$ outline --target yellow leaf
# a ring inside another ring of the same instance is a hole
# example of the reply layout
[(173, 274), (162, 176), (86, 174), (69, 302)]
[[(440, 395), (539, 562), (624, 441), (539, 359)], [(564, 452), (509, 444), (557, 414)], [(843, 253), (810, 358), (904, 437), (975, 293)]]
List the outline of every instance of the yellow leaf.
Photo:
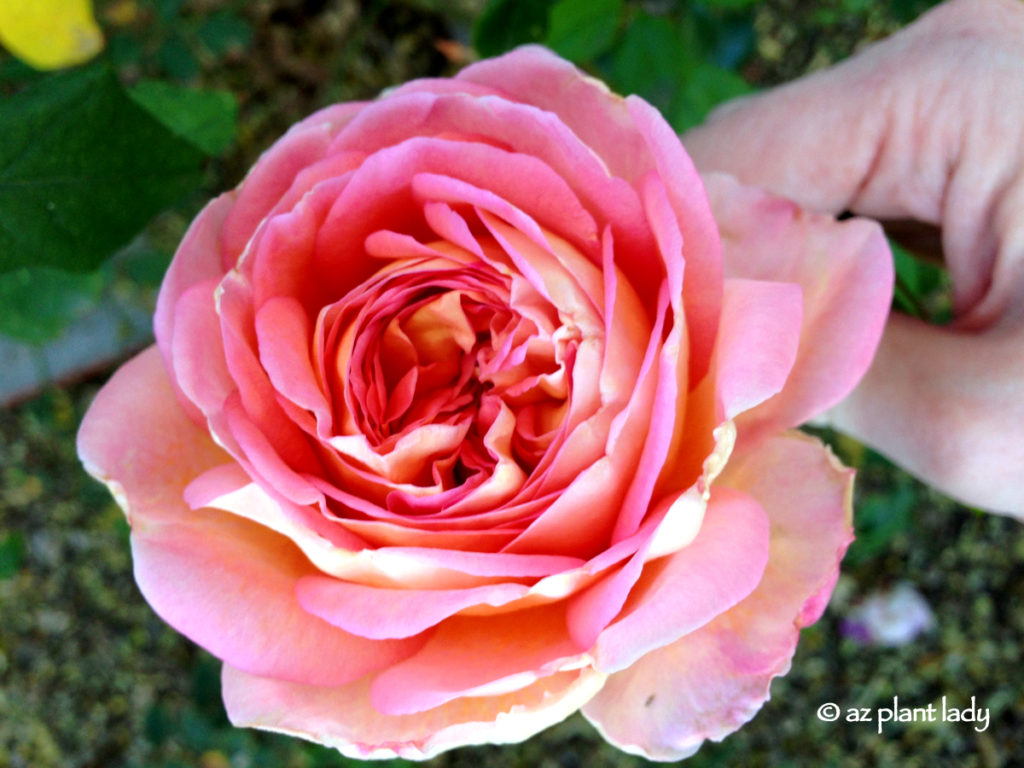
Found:
[(0, 42), (14, 55), (36, 69), (46, 70), (72, 66), (88, 60), (101, 50), (104, 43), (102, 33), (94, 17), (91, 0), (0, 0)]

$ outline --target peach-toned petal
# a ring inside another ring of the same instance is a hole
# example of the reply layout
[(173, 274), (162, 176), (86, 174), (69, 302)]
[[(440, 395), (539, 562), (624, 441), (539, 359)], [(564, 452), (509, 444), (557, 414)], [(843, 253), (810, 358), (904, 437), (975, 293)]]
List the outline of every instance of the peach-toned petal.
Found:
[(754, 498), (730, 488), (716, 486), (713, 490), (699, 531), (691, 543), (674, 554), (647, 564), (639, 580), (630, 593), (620, 617), (601, 633), (595, 651), (595, 666), (605, 672), (619, 672), (654, 650), (669, 644), (705, 624), (749, 595), (760, 582), (768, 557), (768, 521), (760, 504)]
[(879, 225), (859, 218), (838, 222), (830, 216), (803, 211), (787, 200), (741, 184), (728, 175), (714, 173), (704, 177), (722, 236), (726, 276), (798, 283), (803, 291), (804, 309), (799, 348), (793, 370), (782, 391), (742, 419), (742, 431), (766, 434), (796, 426), (829, 408), (849, 393), (868, 368), (880, 339), (891, 300), (893, 277), (892, 259)]
[(203, 414), (215, 413), (221, 409), (225, 400), (236, 388), (228, 370), (222, 348), (220, 320), (216, 311), (214, 296), (219, 280), (215, 278), (196, 283), (180, 295), (174, 309), (174, 331), (170, 347), (170, 368), (174, 373), (173, 380), (188, 399), (188, 405), (197, 406)]
[(327, 291), (310, 267), (314, 257), (318, 232), (335, 201), (348, 184), (351, 173), (324, 180), (314, 185), (291, 207), (263, 220), (258, 231), (252, 239), (240, 266), (251, 282), (253, 310), (258, 311), (266, 301), (278, 296), (291, 298), (298, 301), (311, 313), (336, 297)]
[[(765, 633), (771, 624), (769, 605), (780, 607), (783, 601), (799, 612), (799, 626), (808, 625), (819, 619), (838, 574), (839, 563), (853, 537), (852, 522), (852, 494), (854, 471), (843, 466), (817, 439), (796, 431), (788, 431), (772, 438), (757, 450), (739, 453), (728, 463), (717, 482), (741, 489), (758, 499), (768, 512), (771, 523), (771, 552), (764, 579), (755, 594), (741, 607), (752, 620), (760, 609), (766, 618)], [(789, 639), (795, 644), (795, 633)]]
[[(612, 541), (631, 535), (638, 527), (650, 508), (653, 492), (659, 475), (664, 471), (665, 463), (677, 425), (685, 417), (686, 395), (680, 392), (680, 367), (687, 359), (684, 329), (676, 322), (669, 332), (659, 352), (655, 374), (657, 385), (646, 422), (629, 424), (625, 421), (617, 425), (622, 431), (616, 430), (612, 455), (618, 454), (626, 442), (622, 438), (640, 427), (646, 433), (642, 449), (635, 459), (635, 467), (631, 482), (622, 504), (621, 512), (612, 532)], [(680, 471), (680, 485), (685, 486), (689, 479)], [(624, 411), (623, 417), (630, 412)]]
[[(570, 184), (587, 210), (599, 221), (613, 222), (624, 269), (643, 297), (653, 303), (657, 290), (657, 272), (653, 259), (655, 250), (635, 192), (625, 180), (609, 174), (603, 161), (555, 114), (530, 104), (512, 102), (502, 98), (477, 98), (466, 93), (427, 92), (411, 83), (362, 113), (337, 136), (332, 149), (370, 153), (415, 136), (447, 136), (488, 137), (494, 144), (540, 159)], [(429, 85), (429, 81), (418, 81), (419, 86)]]
[(711, 483), (716, 479), (734, 447), (736, 427), (730, 422), (726, 422), (714, 431), (715, 449), (704, 461), (702, 475), (692, 486), (675, 496), (662, 499), (647, 516), (642, 527), (629, 537), (617, 540), (615, 544), (587, 565), (593, 573), (600, 573), (629, 556), (628, 562), (590, 587), (569, 599), (567, 614), (570, 635), (581, 649), (591, 649), (601, 633), (621, 611), (631, 591), (643, 572), (644, 563), (680, 552), (691, 544), (701, 530)]
[(297, 301), (288, 297), (279, 297), (266, 302), (256, 314), (256, 330), (259, 341), (259, 358), (276, 392), (302, 409), (315, 414), (319, 437), (328, 437), (333, 426), (332, 412), (329, 401), (317, 382), (311, 359), (311, 341), (312, 329), (309, 319)]
[[(258, 357), (254, 310), (251, 301), (251, 288), (238, 272), (232, 272), (222, 281), (218, 298), (225, 361), (238, 387), (223, 405), (228, 427), (239, 447), (252, 462), (261, 462), (265, 468), (276, 467), (275, 474), (280, 478), (300, 472), (322, 474), (322, 466), (311, 446), (309, 438), (284, 410), (268, 376)], [(308, 494), (293, 497), (299, 503), (308, 503), (312, 497)], [(293, 478), (288, 482), (292, 486), (309, 484)]]
[(257, 522), (287, 537), (297, 544), (320, 572), (345, 580), (378, 587), (414, 589), (463, 589), (510, 579), (540, 579), (550, 577), (556, 581), (587, 563), (576, 556), (526, 555), (420, 548), (408, 546), (366, 549), (353, 545), (347, 548), (334, 546), (329, 539), (285, 513), (263, 488), (249, 481), (245, 471), (233, 464), (215, 466), (189, 486), (185, 495), (190, 506), (197, 508), (205, 506), (223, 510)]
[(628, 668), (610, 676), (604, 689), (582, 710), (608, 740), (625, 750), (659, 760), (677, 760), (694, 753), (705, 739), (720, 740), (750, 719), (768, 697), (770, 679), (788, 671), (800, 629), (819, 618), (836, 579), (839, 562), (853, 536), (850, 523), (852, 471), (842, 468), (819, 442), (796, 432), (762, 441), (754, 450), (733, 458), (717, 483), (742, 488), (765, 507), (771, 525), (768, 563), (760, 584), (747, 598), (705, 626), (667, 646), (649, 653)]
[(783, 389), (796, 358), (800, 337), (802, 313), (800, 287), (794, 284), (738, 279), (726, 280), (722, 317), (716, 349), (717, 396), (721, 419), (729, 419), (758, 405)]
[(465, 696), (498, 695), (527, 687), (539, 679), (560, 671), (582, 668), (587, 663), (567, 635), (564, 607), (556, 604), (485, 617), (454, 616), (438, 625), (419, 652), (378, 674), (371, 687), (372, 706), (383, 714), (400, 715), (425, 711)]
[[(377, 641), (359, 637), (337, 628), (302, 609), (294, 591), (299, 579), (314, 572), (313, 566), (292, 543), (272, 531), (231, 514), (209, 509), (193, 510), (167, 521), (172, 509), (153, 510), (166, 519), (155, 522), (146, 514), (152, 509), (134, 511), (141, 524), (133, 528), (132, 545), (136, 581), (151, 607), (174, 628), (218, 657), (249, 672), (313, 685), (341, 685), (410, 656), (422, 645), (422, 638)], [(179, 500), (177, 513), (187, 509)]]
[(213, 510), (191, 510), (184, 500), (185, 489), (194, 477), (226, 461), (226, 454), (183, 413), (172, 391), (157, 350), (152, 347), (121, 368), (97, 396), (79, 432), (78, 451), (90, 472), (110, 485), (130, 520), (135, 577), (146, 599), (169, 624), (216, 655), (254, 673), (315, 684), (342, 684), (410, 655), (420, 646), (421, 640), (375, 642), (350, 635), (303, 611), (294, 594), (296, 581), (314, 568), (295, 546), (274, 532), (236, 516)]
[(401, 716), (382, 715), (370, 705), (371, 677), (337, 688), (305, 686), (247, 674), (224, 664), (222, 679), (224, 701), (231, 722), (237, 726), (254, 727), (301, 737), (336, 749), (354, 759), (403, 758), (422, 761), (453, 747), (481, 743), (499, 744), (520, 742), (573, 714), (600, 689), (606, 676), (589, 668), (557, 673), (538, 680), (528, 687), (501, 695), (457, 699), (427, 711)]
[(154, 345), (123, 365), (97, 394), (81, 425), (77, 438), (78, 454), (88, 472), (108, 486), (133, 525), (136, 513), (144, 516), (149, 509), (160, 508), (168, 497), (181, 500), (185, 487), (197, 476), (231, 458), (216, 445), (207, 433), (188, 418), (175, 396), (158, 350)]
[(357, 635), (375, 639), (408, 637), (415, 635), (464, 610), (478, 605), (501, 606), (525, 596), (530, 589), (524, 585), (507, 583), (460, 590), (396, 590), (362, 586), (318, 575), (301, 578), (297, 585), (298, 599), (304, 609), (332, 624)]
[(551, 505), (519, 536), (506, 548), (506, 552), (557, 554), (592, 557), (607, 547), (628, 479), (618, 472), (611, 458), (605, 456), (583, 470)]
[(358, 168), (332, 208), (318, 234), (317, 253), (311, 266), (324, 280), (324, 289), (343, 296), (376, 272), (372, 259), (360, 258), (365, 237), (380, 229), (400, 231), (416, 236), (425, 233), (422, 205), (430, 201), (465, 202), (464, 189), (486, 190), (492, 198), (533, 214), (539, 224), (557, 232), (583, 250), (597, 250), (596, 225), (564, 180), (537, 158), (509, 152), (488, 145), (433, 138), (415, 138), (373, 154)]

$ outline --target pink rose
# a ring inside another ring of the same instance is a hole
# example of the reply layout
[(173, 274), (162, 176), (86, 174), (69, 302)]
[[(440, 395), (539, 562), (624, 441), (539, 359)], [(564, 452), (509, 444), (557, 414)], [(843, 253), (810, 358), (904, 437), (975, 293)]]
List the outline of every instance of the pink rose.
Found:
[(358, 757), (426, 757), (462, 744), (518, 741), (580, 709), (612, 743), (656, 759), (676, 759), (738, 728), (767, 700), (770, 679), (787, 671), (800, 628), (821, 615), (849, 540), (851, 476), (818, 441), (790, 429), (840, 400), (866, 369), (881, 332), (891, 289), (891, 262), (878, 226), (859, 220), (837, 223), (719, 176), (701, 180), (670, 126), (642, 99), (619, 97), (543, 49), (533, 47), (468, 67), (455, 79), (414, 81), (371, 103), (333, 105), (297, 124), (261, 158), (238, 189), (212, 201), (193, 223), (163, 283), (155, 320), (157, 345), (124, 365), (98, 395), (82, 426), (78, 448), (88, 470), (109, 485), (131, 522), (136, 581), (165, 621), (223, 660), (223, 695), (232, 722), (299, 735)]

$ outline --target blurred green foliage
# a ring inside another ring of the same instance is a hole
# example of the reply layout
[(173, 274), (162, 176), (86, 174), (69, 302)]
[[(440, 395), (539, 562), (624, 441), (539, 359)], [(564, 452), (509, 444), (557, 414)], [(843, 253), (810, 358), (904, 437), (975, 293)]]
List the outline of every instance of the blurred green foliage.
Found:
[(951, 280), (948, 272), (943, 266), (916, 256), (907, 249), (890, 238), (889, 243), (893, 256), (896, 280), (894, 288), (894, 306), (901, 311), (934, 324), (948, 324), (952, 318)]
[(237, 103), (232, 94), (221, 90), (202, 90), (180, 86), (162, 80), (142, 80), (129, 89), (129, 96), (173, 133), (211, 157), (219, 155), (229, 149), (234, 141), (237, 128)]
[(88, 311), (100, 295), (105, 281), (101, 272), (74, 273), (52, 268), (38, 267), (23, 267), (0, 275), (0, 333), (15, 339), (34, 344), (41, 344), (59, 335), (61, 331)]
[(0, 579), (8, 579), (15, 575), (20, 569), (24, 560), (25, 544), (24, 536), (19, 530), (0, 536)]
[(100, 64), (54, 75), (7, 99), (0, 110), (0, 199), (0, 272), (27, 266), (50, 266), (75, 271), (90, 271), (137, 233), (148, 220), (202, 182), (202, 151), (178, 137), (129, 98), (110, 69)]
[[(239, 107), (233, 93), (174, 83), (191, 81), (199, 72), (199, 61), (241, 55), (252, 40), (252, 28), (230, 7), (208, 14), (181, 16), (183, 0), (153, 0), (149, 3), (120, 3), (129, 15), (109, 29), (109, 43), (103, 56), (94, 64), (54, 73), (38, 73), (11, 56), (0, 59), (0, 122), (0, 272), (0, 334), (37, 345), (52, 340), (94, 306), (116, 272), (103, 265), (158, 214), (196, 191), (204, 181), (209, 159), (226, 153), (236, 141)], [(150, 257), (126, 259), (127, 277), (147, 286), (159, 282), (170, 256), (145, 248)], [(151, 39), (131, 29), (140, 20), (154, 33)], [(142, 73), (152, 73), (160, 79), (138, 79)], [(146, 14), (155, 14), (155, 24), (146, 23)]]
[(492, 0), (485, 7), (474, 28), (473, 43), (482, 56), (497, 55), (520, 44), (532, 42), (545, 44), (557, 53), (603, 78), (616, 92), (640, 95), (659, 109), (678, 132), (700, 123), (714, 105), (754, 89), (738, 71), (754, 50), (753, 5), (749, 0), (689, 0), (655, 3), (636, 0), (583, 0), (531, 1), (513, 4), (507, 0)]

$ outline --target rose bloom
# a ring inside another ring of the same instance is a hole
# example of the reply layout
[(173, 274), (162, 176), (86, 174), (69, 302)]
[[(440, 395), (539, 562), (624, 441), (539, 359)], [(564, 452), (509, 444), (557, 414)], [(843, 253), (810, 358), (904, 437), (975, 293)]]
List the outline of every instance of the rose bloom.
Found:
[(529, 47), (466, 68), (455, 78), (409, 82), (372, 102), (330, 106), (299, 123), (263, 155), (239, 187), (211, 202), (193, 222), (163, 282), (155, 318), (157, 344), (123, 366), (96, 397), (78, 435), (87, 470), (107, 484), (129, 517), (136, 579), (145, 598), (168, 623), (223, 661), (223, 696), (231, 722), (301, 736), (355, 757), (425, 758), (460, 744), (517, 742), (581, 709), (606, 739), (625, 750), (665, 761), (689, 755), (706, 739), (720, 739), (751, 718), (790, 664), (800, 629), (821, 615), (849, 541), (852, 475), (817, 440), (790, 429), (843, 398), (866, 369), (883, 327), (891, 290), (891, 259), (877, 225), (814, 215), (722, 176), (701, 180), (678, 139), (655, 109), (637, 97), (621, 98), (543, 48)]

